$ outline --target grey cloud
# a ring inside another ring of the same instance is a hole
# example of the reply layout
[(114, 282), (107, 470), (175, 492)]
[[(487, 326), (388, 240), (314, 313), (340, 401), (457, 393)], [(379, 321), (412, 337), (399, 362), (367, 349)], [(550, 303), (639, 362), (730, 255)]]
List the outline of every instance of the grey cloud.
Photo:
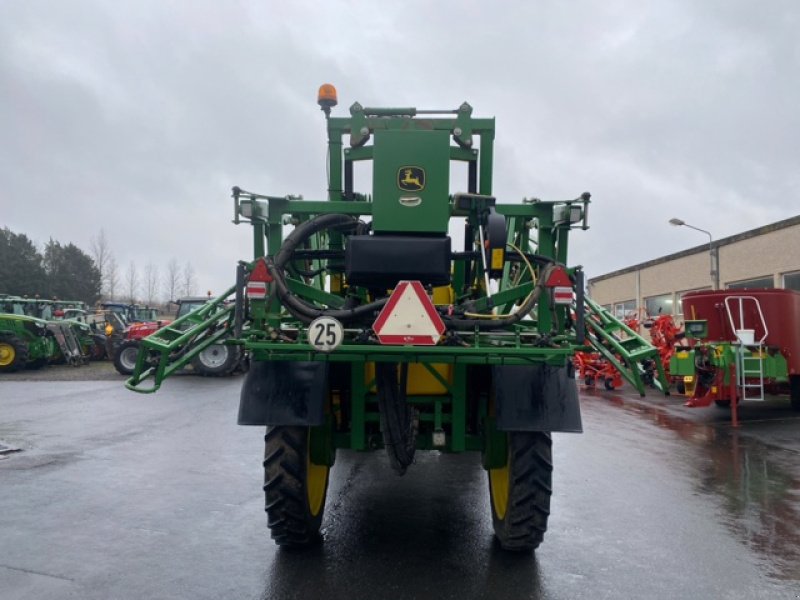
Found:
[(796, 35), (800, 9), (796, 2), (663, 2), (489, 3), (473, 1), (428, 3), (294, 2), (50, 2), (3, 3), (0, 7), (0, 177), (2, 181), (0, 222), (43, 242), (50, 236), (87, 247), (98, 226), (106, 225), (119, 263), (193, 259), (201, 287), (227, 287), (236, 260), (249, 256), (249, 232), (230, 226), (229, 187), (234, 184), (271, 194), (301, 193), (310, 198), (324, 198), (324, 121), (313, 99), (318, 85), (329, 80), (339, 88), (342, 113), (350, 103), (452, 108), (468, 99), (479, 116), (497, 116), (496, 193), (504, 200), (573, 197), (587, 189), (594, 193), (593, 230), (574, 234), (574, 259), (596, 274), (703, 242), (701, 238), (665, 224), (674, 215), (724, 236), (796, 214), (799, 50)]

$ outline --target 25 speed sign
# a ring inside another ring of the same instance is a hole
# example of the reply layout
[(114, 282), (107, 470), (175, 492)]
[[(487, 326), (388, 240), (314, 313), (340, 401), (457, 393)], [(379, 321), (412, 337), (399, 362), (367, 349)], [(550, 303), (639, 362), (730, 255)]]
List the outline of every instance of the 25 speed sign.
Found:
[(321, 316), (310, 323), (308, 330), (308, 340), (310, 344), (315, 350), (323, 352), (330, 352), (336, 349), (342, 342), (344, 338), (344, 330), (342, 324), (336, 319), (331, 317)]

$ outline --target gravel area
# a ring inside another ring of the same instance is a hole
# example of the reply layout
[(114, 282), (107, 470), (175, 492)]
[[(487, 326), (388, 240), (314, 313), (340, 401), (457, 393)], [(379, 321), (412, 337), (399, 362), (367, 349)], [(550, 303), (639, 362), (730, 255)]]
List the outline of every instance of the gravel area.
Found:
[(63, 365), (49, 365), (36, 370), (27, 369), (11, 373), (4, 372), (0, 374), (0, 382), (7, 381), (85, 381), (116, 380), (122, 382), (126, 379), (116, 371), (112, 362), (107, 361), (93, 361), (78, 367)]

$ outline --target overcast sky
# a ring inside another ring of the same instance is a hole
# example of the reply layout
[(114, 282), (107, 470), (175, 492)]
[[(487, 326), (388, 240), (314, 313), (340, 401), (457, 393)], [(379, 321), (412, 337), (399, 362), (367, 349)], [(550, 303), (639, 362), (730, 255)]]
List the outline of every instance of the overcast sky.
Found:
[(104, 226), (119, 265), (155, 263), (164, 271), (170, 258), (194, 263), (200, 290), (219, 292), (233, 283), (236, 260), (251, 257), (250, 227), (232, 225), (231, 185), (272, 195), (301, 194), (307, 199), (325, 198), (325, 121), (315, 102), (318, 85), (328, 81), (338, 87), (340, 104), (334, 114), (345, 115), (350, 104), (455, 108), (466, 99), (479, 117), (497, 117), (494, 192), (505, 203), (523, 198), (564, 199), (592, 192), (591, 230), (573, 234), (571, 263), (584, 265), (590, 277), (703, 243), (704, 234), (666, 224), (672, 216), (712, 232), (715, 239), (800, 214), (800, 3), (795, 0), (539, 1), (535, 2), (437, 1), (137, 1), (2, 0), (0, 10), (0, 224), (43, 244), (51, 237), (89, 250), (90, 241)]

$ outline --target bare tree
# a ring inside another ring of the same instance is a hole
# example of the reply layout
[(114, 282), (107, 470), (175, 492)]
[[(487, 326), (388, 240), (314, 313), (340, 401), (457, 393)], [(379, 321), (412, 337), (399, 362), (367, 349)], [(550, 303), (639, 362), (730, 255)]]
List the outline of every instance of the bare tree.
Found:
[(145, 294), (148, 306), (152, 306), (158, 293), (159, 285), (159, 272), (158, 267), (151, 262), (148, 262), (145, 267), (144, 278), (145, 276)]
[(127, 271), (125, 279), (127, 296), (130, 303), (136, 303), (136, 296), (138, 292), (139, 285), (138, 274), (136, 267), (133, 261), (130, 261)]
[(111, 255), (108, 262), (107, 269), (107, 276), (106, 280), (107, 284), (107, 295), (109, 300), (114, 300), (116, 296), (116, 291), (120, 284), (118, 266), (115, 257)]
[(110, 262), (113, 261), (113, 255), (110, 249), (104, 229), (101, 228), (97, 236), (91, 240), (90, 247), (91, 252), (95, 265), (100, 272), (101, 290), (101, 296), (105, 294), (110, 294), (109, 277)]
[(167, 271), (164, 278), (165, 291), (167, 296), (167, 301), (170, 302), (175, 300), (179, 289), (179, 284), (181, 279), (180, 266), (178, 262), (175, 258), (172, 258), (167, 265)]
[(184, 266), (182, 282), (182, 296), (192, 296), (195, 292), (196, 283), (194, 269), (191, 262), (187, 261)]

